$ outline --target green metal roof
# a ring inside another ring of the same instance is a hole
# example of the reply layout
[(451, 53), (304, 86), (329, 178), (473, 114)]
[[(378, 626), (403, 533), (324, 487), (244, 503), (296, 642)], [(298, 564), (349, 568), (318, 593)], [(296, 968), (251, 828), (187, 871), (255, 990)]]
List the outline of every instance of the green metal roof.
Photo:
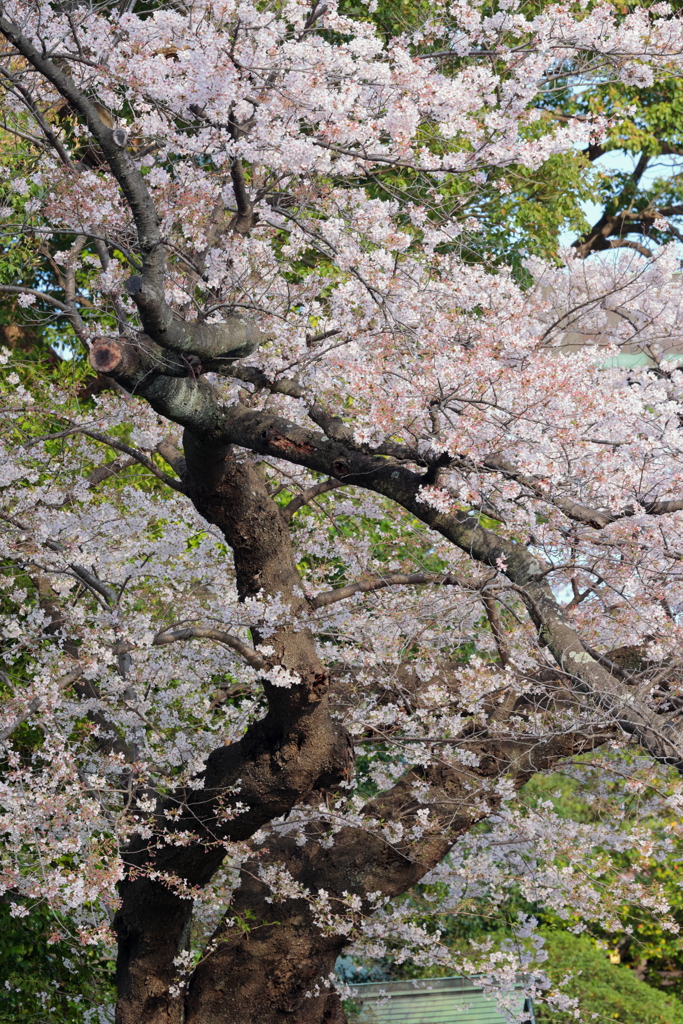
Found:
[[(604, 362), (603, 368), (620, 367), (620, 368), (641, 367), (639, 366), (652, 367), (655, 365), (655, 361), (645, 353), (621, 353), (617, 356), (611, 357)], [(663, 361), (682, 363), (683, 359), (682, 353), (670, 353), (663, 356)]]
[[(487, 997), (474, 980), (458, 977), (423, 979), (413, 981), (383, 982), (353, 985), (354, 993), (353, 1002), (361, 1006), (357, 1020), (366, 1024), (505, 1024), (505, 1017), (497, 1008), (495, 999)], [(533, 1024), (533, 1010), (520, 991), (518, 1005), (514, 1007), (516, 1013), (526, 1009)]]

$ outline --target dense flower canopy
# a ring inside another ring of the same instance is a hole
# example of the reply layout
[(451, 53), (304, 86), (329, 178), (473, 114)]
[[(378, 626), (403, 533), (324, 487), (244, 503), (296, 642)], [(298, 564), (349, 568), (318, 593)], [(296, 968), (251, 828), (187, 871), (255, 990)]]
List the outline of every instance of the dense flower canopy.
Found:
[[(613, 927), (620, 903), (633, 899), (669, 921), (663, 893), (631, 876), (610, 876), (611, 855), (671, 850), (680, 832), (683, 750), (679, 721), (683, 594), (682, 332), (680, 254), (675, 227), (656, 209), (650, 220), (663, 241), (650, 249), (621, 236), (599, 260), (570, 247), (539, 255), (510, 222), (516, 260), (508, 264), (491, 240), (510, 194), (556, 159), (591, 147), (616, 127), (608, 115), (562, 112), (561, 103), (601, 82), (646, 89), (683, 70), (683, 24), (666, 3), (623, 9), (611, 4), (436, 3), (389, 34), (381, 29), (376, 0), (351, 12), (335, 3), (193, 1), (188, 4), (1, 4), (6, 130), (16, 146), (2, 164), (4, 246), (21, 254), (22, 270), (0, 287), (70, 357), (51, 370), (3, 349), (3, 434), (0, 476), (4, 692), (1, 883), (18, 916), (42, 900), (74, 921), (83, 944), (120, 939), (120, 1021), (244, 1021), (250, 983), (268, 992), (254, 1019), (343, 1020), (329, 973), (344, 946), (378, 959), (385, 955), (510, 982), (522, 961), (538, 999), (544, 990), (541, 944), (524, 918), (514, 948), (458, 952), (426, 930), (402, 895), (421, 880), (439, 892), (439, 912), (455, 916), (477, 898), (499, 903), (514, 883), (531, 903)], [(519, 802), (521, 785), (560, 764), (578, 778), (611, 786), (603, 825), (561, 819), (550, 804)], [(245, 962), (250, 919), (270, 922), (275, 957), (292, 967), (268, 982)], [(240, 972), (238, 1011), (205, 995), (219, 972)], [(105, 389), (81, 388), (85, 352)]]

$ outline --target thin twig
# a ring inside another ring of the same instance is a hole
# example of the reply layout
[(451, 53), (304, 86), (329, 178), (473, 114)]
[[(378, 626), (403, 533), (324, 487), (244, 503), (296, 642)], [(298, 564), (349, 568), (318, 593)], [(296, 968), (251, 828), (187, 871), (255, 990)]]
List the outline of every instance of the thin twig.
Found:
[(317, 595), (309, 599), (309, 606), (313, 609), (325, 607), (359, 593), (373, 592), (390, 586), (401, 585), (421, 585), (430, 584), (440, 586), (459, 586), (473, 590), (479, 589), (479, 585), (450, 573), (439, 575), (432, 573), (419, 573), (405, 574), (395, 573), (378, 579), (356, 582)]

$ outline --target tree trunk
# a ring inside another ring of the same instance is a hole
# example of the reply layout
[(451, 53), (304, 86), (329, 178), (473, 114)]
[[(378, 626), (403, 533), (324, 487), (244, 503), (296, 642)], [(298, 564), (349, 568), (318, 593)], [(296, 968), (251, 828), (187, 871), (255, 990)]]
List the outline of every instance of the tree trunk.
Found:
[[(146, 820), (162, 835), (168, 831), (195, 832), (196, 842), (178, 846), (138, 839), (123, 853), (128, 875), (120, 885), (122, 904), (114, 922), (119, 942), (117, 1024), (183, 1024), (183, 999), (174, 986), (179, 974), (174, 960), (188, 947), (193, 899), (183, 898), (176, 885), (205, 886), (225, 856), (224, 840), (243, 841), (272, 819), (281, 816), (316, 789), (338, 784), (350, 776), (352, 749), (344, 730), (330, 717), (328, 703), (329, 674), (319, 659), (310, 629), (284, 625), (267, 638), (277, 664), (289, 670), (298, 681), (286, 689), (263, 680), (269, 707), (266, 717), (250, 727), (240, 742), (218, 748), (208, 757), (203, 789), (179, 792), (160, 804), (153, 818)], [(286, 521), (268, 493), (265, 481), (249, 457), (236, 457), (230, 449), (186, 435), (187, 479), (193, 502), (204, 517), (221, 528), (234, 553), (238, 592), (243, 599), (261, 593), (278, 596), (292, 608), (293, 616), (306, 608)], [(171, 825), (163, 816), (169, 803), (183, 812)], [(236, 802), (244, 806), (231, 815), (223, 812)], [(258, 640), (257, 622), (251, 630)]]
[[(325, 936), (315, 924), (307, 903), (303, 898), (268, 904), (269, 888), (257, 879), (243, 873), (241, 886), (224, 922), (215, 934), (216, 949), (208, 952), (193, 974), (187, 995), (185, 1024), (328, 1024), (342, 1024), (345, 1020), (340, 998), (328, 984), (336, 960), (347, 942), (342, 935)], [(252, 872), (258, 869), (257, 861), (248, 865)]]

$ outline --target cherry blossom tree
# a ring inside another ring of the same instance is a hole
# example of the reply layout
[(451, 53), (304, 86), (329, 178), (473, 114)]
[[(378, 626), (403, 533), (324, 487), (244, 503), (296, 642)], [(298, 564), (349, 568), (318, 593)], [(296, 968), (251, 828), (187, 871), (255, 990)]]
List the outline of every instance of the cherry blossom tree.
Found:
[[(392, 941), (405, 958), (503, 982), (525, 968), (532, 991), (542, 994), (541, 949), (530, 921), (521, 921), (516, 948), (462, 957), (415, 922), (400, 897), (422, 880), (441, 885), (441, 911), (455, 914), (475, 893), (497, 898), (513, 880), (538, 902), (610, 920), (616, 900), (630, 898), (666, 915), (662, 894), (622, 877), (606, 892), (585, 877), (606, 851), (664, 849), (678, 836), (683, 756), (679, 682), (683, 485), (680, 370), (670, 358), (683, 326), (677, 244), (619, 249), (599, 263), (569, 249), (548, 262), (528, 255), (520, 277), (486, 248), (487, 219), (517, 172), (534, 173), (562, 154), (597, 144), (615, 126), (604, 114), (553, 115), (551, 97), (607, 80), (644, 88), (674, 80), (683, 67), (683, 23), (664, 3), (623, 12), (608, 4), (440, 3), (389, 39), (373, 22), (374, 1), (353, 18), (334, 3), (207, 0), (169, 5), (44, 4), (20, 0), (0, 6), (6, 126), (31, 149), (24, 166), (5, 171), (4, 237), (30, 239), (52, 276), (0, 286), (39, 319), (53, 309), (106, 387), (92, 401), (69, 382), (68, 364), (43, 375), (5, 353), (2, 531), (6, 716), (2, 781), (3, 886), (18, 916), (37, 900), (71, 914), (84, 944), (116, 938), (119, 1024), (344, 1021), (332, 969), (344, 948), (382, 957)], [(527, 780), (590, 751), (604, 777), (623, 780), (612, 818), (599, 828), (560, 820), (548, 804), (524, 808), (515, 796)], [(624, 801), (644, 795), (643, 819), (623, 828)], [(627, 372), (618, 365), (620, 351), (645, 353), (649, 366)]]

